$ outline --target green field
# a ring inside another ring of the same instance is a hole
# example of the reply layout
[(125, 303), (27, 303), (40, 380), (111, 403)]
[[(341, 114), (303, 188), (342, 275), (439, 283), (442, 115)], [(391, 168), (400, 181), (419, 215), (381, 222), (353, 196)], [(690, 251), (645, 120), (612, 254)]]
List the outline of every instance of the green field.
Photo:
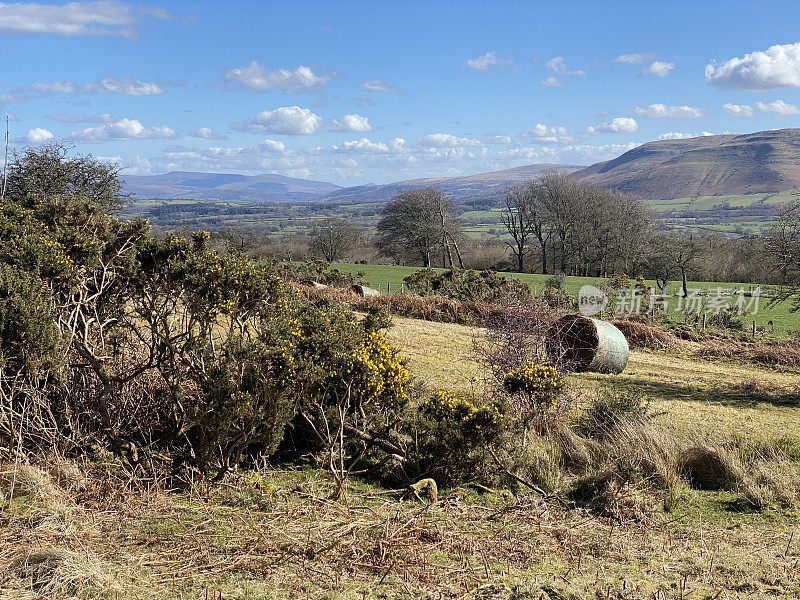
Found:
[[(371, 286), (384, 292), (389, 291), (394, 293), (400, 291), (404, 278), (419, 269), (419, 267), (342, 263), (335, 263), (334, 267), (355, 274), (362, 272), (364, 280)], [(767, 326), (771, 320), (774, 324), (775, 333), (783, 334), (800, 330), (800, 312), (791, 312), (791, 302), (785, 302), (775, 305), (769, 305), (769, 299), (763, 296), (759, 303), (757, 314), (742, 318), (746, 325), (750, 325), (754, 319), (757, 326)], [(706, 293), (716, 294), (718, 287), (729, 291), (741, 289), (748, 290), (755, 287), (751, 284), (707, 282), (692, 281), (687, 283), (690, 290), (700, 290)], [(503, 275), (517, 278), (530, 285), (534, 294), (540, 293), (550, 275), (533, 274), (499, 273)], [(582, 285), (596, 285), (599, 279), (592, 277), (567, 276), (564, 287), (570, 295), (575, 297)], [(668, 308), (677, 302), (676, 296), (681, 288), (680, 282), (674, 281), (668, 287)], [(762, 289), (765, 296), (770, 290), (766, 287)], [(648, 285), (655, 286), (655, 281), (648, 281)]]

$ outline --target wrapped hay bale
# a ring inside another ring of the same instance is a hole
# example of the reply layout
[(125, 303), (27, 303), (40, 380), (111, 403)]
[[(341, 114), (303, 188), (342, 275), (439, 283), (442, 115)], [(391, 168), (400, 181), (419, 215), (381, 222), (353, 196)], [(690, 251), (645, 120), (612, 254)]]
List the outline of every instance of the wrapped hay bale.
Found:
[(380, 292), (377, 290), (364, 285), (355, 284), (351, 286), (351, 291), (352, 291), (362, 297), (375, 296), (379, 296)]
[(567, 371), (592, 371), (616, 374), (621, 373), (627, 365), (629, 357), (629, 347), (626, 338), (618, 328), (608, 322), (580, 315), (567, 315), (557, 320), (546, 333), (545, 346), (549, 359), (560, 368)]

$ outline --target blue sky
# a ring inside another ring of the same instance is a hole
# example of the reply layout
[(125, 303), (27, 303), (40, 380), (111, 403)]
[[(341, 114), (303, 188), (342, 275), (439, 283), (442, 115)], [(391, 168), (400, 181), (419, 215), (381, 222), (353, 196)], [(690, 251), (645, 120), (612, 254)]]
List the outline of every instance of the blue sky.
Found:
[(348, 185), (475, 173), (535, 163), (588, 164), (613, 157), (641, 143), (661, 138), (800, 127), (800, 2), (478, 2), (454, 1), (406, 2), (154, 2), (0, 3), (0, 51), (3, 57), (0, 112), (10, 115), (11, 138), (15, 149), (53, 139), (69, 139), (78, 151), (118, 161), (129, 174), (153, 174), (176, 170), (280, 174)]

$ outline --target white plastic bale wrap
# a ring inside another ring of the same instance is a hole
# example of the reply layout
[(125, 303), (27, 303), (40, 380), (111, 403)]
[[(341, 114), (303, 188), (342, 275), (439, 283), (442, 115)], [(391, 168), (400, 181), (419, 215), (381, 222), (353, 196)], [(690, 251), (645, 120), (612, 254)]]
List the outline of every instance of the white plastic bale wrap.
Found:
[(629, 346), (624, 334), (616, 327), (608, 322), (580, 315), (568, 315), (556, 321), (547, 332), (546, 347), (550, 360), (564, 370), (573, 371), (591, 371), (616, 374), (621, 373), (627, 365), (629, 358)]

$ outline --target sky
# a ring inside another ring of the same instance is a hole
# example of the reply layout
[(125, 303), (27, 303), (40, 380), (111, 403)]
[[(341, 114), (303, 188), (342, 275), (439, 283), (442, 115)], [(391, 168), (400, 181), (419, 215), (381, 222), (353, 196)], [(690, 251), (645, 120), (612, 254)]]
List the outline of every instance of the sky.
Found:
[(282, 175), (349, 185), (471, 174), (537, 163), (587, 165), (611, 158), (650, 140), (800, 127), (800, 2), (630, 1), (539, 2), (481, 1), (212, 1), (134, 3), (115, 1), (57, 3), (0, 2), (0, 116), (8, 115), (12, 150), (56, 140), (74, 146), (76, 152), (118, 162), (126, 174), (145, 175), (179, 171)]

